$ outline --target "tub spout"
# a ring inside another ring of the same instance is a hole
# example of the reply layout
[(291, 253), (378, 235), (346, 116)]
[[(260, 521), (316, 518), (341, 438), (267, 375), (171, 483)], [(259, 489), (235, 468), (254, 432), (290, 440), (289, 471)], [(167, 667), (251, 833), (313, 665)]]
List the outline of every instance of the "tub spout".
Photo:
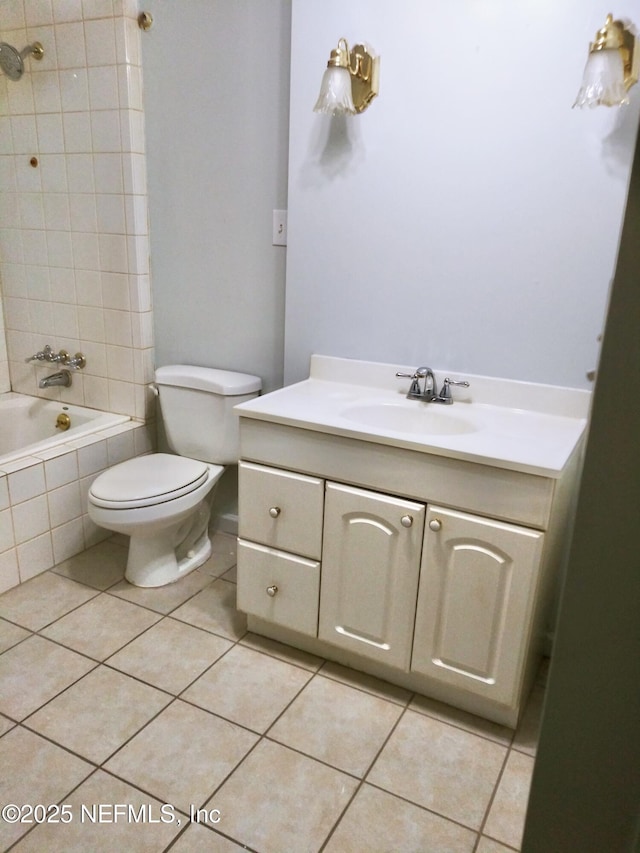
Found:
[(67, 387), (71, 385), (72, 378), (69, 370), (63, 370), (42, 378), (39, 382), (39, 387), (43, 389), (51, 387), (60, 386)]

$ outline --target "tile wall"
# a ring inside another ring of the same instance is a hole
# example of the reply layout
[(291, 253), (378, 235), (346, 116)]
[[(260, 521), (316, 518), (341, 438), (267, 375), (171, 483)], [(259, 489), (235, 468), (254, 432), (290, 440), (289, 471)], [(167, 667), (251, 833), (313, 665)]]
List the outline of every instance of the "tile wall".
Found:
[(96, 526), (87, 515), (87, 492), (93, 480), (108, 467), (152, 450), (155, 435), (153, 424), (146, 425), (136, 421), (131, 421), (96, 434), (80, 438), (4, 465), (0, 471), (0, 593), (18, 585), (108, 537), (110, 532)]
[[(0, 74), (0, 257), (5, 339), (0, 332), (0, 389), (35, 394), (145, 419), (153, 403), (145, 386), (152, 378), (153, 352), (140, 39), (136, 0), (6, 0), (0, 4), (0, 39), (21, 49), (36, 40), (42, 42), (46, 54), (40, 62), (28, 57), (24, 75), (16, 83)], [(68, 389), (37, 390), (38, 379), (52, 368), (24, 361), (46, 344), (87, 355), (87, 366)]]

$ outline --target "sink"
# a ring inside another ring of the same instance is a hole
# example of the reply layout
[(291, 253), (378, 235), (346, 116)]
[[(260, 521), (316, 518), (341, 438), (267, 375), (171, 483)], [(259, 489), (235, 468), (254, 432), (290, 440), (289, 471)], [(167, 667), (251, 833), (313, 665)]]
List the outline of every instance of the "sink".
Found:
[(448, 408), (441, 408), (437, 404), (412, 401), (408, 403), (388, 403), (356, 404), (345, 407), (340, 413), (344, 419), (370, 428), (396, 432), (426, 435), (455, 435), (476, 432), (481, 426)]

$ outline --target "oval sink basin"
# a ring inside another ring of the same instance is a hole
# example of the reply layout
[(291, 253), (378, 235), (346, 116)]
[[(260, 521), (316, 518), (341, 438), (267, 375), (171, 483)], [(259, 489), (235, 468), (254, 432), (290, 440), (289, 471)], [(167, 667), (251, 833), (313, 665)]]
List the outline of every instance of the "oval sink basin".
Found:
[(341, 414), (344, 418), (358, 424), (369, 427), (373, 430), (378, 429), (404, 433), (440, 435), (451, 435), (468, 433), (477, 431), (480, 427), (472, 421), (446, 408), (441, 408), (437, 404), (416, 402), (403, 404), (395, 403), (357, 404), (344, 408)]

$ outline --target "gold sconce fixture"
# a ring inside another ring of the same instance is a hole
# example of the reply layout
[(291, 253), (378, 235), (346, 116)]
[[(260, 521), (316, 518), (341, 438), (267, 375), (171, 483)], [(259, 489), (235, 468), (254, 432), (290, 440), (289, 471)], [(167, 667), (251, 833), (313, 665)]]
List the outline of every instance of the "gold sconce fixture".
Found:
[(629, 103), (628, 91), (632, 85), (638, 81), (640, 61), (640, 54), (634, 29), (630, 23), (615, 19), (609, 14), (603, 27), (597, 31), (594, 42), (590, 44), (589, 55), (585, 66), (582, 84), (573, 107), (594, 107), (599, 105), (616, 106)]
[(362, 113), (379, 93), (379, 68), (380, 60), (368, 46), (357, 44), (350, 50), (346, 39), (341, 38), (336, 49), (332, 50), (323, 77), (319, 96), (314, 107), (314, 111), (331, 115), (340, 115)]

